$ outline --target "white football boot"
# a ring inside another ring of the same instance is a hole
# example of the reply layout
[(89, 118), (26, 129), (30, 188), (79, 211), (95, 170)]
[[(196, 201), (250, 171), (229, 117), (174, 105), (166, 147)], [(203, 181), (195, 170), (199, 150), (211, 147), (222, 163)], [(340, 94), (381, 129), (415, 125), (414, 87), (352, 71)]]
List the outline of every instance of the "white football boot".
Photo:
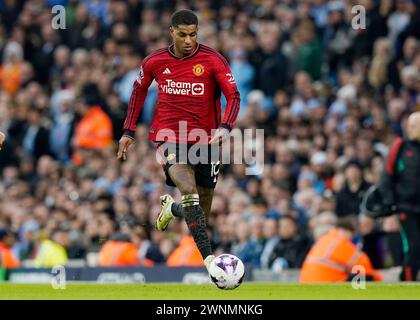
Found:
[(159, 231), (164, 231), (167, 227), (171, 220), (175, 218), (176, 217), (172, 214), (171, 207), (174, 200), (171, 195), (167, 194), (161, 196), (160, 199), (161, 210), (157, 218), (156, 223), (156, 229)]

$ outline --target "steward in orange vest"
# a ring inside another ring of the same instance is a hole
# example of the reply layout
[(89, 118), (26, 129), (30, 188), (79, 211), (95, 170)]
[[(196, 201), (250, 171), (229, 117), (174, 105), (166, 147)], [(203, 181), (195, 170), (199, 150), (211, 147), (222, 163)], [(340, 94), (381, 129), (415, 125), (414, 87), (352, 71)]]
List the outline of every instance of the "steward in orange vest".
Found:
[(202, 256), (196, 245), (196, 244), (192, 236), (184, 236), (181, 240), (178, 246), (170, 255), (167, 260), (167, 266), (204, 266), (204, 264)]
[(113, 133), (112, 122), (108, 115), (97, 105), (92, 106), (87, 106), (80, 121), (75, 127), (74, 140), (74, 145), (76, 148), (95, 149), (103, 149), (112, 146)]
[[(381, 281), (382, 277), (379, 271), (375, 271), (368, 256), (352, 243), (351, 239), (355, 230), (353, 225), (349, 220), (344, 218), (338, 223), (336, 228), (324, 235), (317, 241), (309, 252), (305, 259), (301, 270), (300, 279), (300, 283), (335, 282), (349, 281), (362, 269), (365, 273), (366, 280)], [(359, 269), (352, 270), (356, 265)]]
[(21, 265), (19, 260), (14, 254), (11, 247), (12, 247), (15, 240), (15, 234), (9, 230), (0, 230), (0, 267), (1, 267), (5, 269), (10, 269), (17, 268)]
[(138, 248), (135, 244), (131, 242), (128, 235), (120, 234), (116, 234), (109, 240), (104, 244), (99, 253), (99, 265), (102, 266), (114, 267), (137, 266), (141, 265), (144, 266), (153, 266), (154, 262), (148, 258), (140, 259), (138, 255)]

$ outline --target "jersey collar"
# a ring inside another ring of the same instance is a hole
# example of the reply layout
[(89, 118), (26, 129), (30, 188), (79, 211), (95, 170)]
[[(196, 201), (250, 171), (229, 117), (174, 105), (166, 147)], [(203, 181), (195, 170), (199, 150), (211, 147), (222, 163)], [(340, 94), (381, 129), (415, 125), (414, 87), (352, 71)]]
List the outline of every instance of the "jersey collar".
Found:
[(179, 60), (184, 60), (193, 57), (199, 51), (200, 45), (201, 44), (197, 43), (196, 48), (192, 54), (186, 57), (179, 57), (174, 54), (172, 50), (173, 50), (174, 44), (171, 44), (167, 49), (170, 55), (175, 58)]

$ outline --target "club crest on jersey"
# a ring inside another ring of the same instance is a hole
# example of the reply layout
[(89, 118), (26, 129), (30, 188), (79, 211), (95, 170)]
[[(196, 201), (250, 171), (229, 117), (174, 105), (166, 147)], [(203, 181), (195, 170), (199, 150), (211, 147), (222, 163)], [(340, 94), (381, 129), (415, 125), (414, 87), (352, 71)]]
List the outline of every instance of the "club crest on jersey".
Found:
[(197, 76), (201, 76), (204, 72), (204, 66), (200, 64), (198, 64), (193, 66), (193, 73)]
[(137, 78), (137, 81), (141, 86), (142, 82), (143, 78), (144, 80), (144, 75), (143, 68), (141, 65), (139, 72), (139, 74)]

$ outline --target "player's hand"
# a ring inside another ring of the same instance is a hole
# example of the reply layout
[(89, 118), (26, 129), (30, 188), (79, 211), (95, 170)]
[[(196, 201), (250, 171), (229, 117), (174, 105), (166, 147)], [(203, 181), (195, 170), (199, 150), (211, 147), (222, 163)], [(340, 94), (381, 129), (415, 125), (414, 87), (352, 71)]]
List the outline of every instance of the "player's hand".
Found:
[(117, 154), (117, 159), (122, 159), (124, 162), (127, 158), (126, 153), (129, 146), (134, 143), (134, 139), (128, 136), (123, 135), (119, 141), (119, 148)]
[(222, 143), (228, 139), (230, 134), (228, 129), (223, 127), (219, 127), (216, 131), (214, 136), (210, 139), (209, 144), (213, 144), (213, 143), (217, 144), (221, 144)]
[(0, 151), (1, 149), (6, 137), (4, 133), (0, 131)]

